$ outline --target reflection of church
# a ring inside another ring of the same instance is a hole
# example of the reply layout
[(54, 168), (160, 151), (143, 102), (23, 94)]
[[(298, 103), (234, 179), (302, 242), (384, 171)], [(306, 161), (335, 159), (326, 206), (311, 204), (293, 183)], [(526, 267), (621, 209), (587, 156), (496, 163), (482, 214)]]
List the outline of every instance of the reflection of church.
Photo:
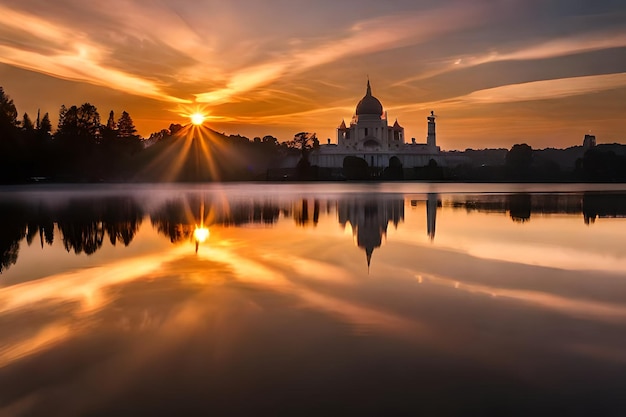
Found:
[(357, 245), (365, 250), (369, 267), (373, 250), (381, 246), (382, 242), (382, 237), (386, 234), (388, 222), (393, 222), (395, 228), (404, 218), (404, 202), (402, 199), (394, 200), (388, 200), (382, 199), (361, 201), (363, 200), (340, 200), (338, 206), (338, 216), (340, 224), (345, 227), (346, 223), (350, 223), (355, 236)]
[[(374, 199), (368, 200), (352, 199), (350, 200), (339, 200), (338, 205), (338, 219), (343, 228), (349, 222), (356, 240), (357, 246), (365, 250), (369, 268), (374, 249), (381, 247), (382, 239), (386, 234), (388, 223), (392, 222), (395, 228), (404, 218), (404, 199)], [(442, 206), (437, 193), (429, 193), (426, 201), (427, 233), (431, 241), (435, 238), (436, 216), (437, 209)], [(412, 200), (410, 205), (417, 205), (417, 201)]]
[(320, 145), (319, 149), (311, 154), (311, 163), (320, 167), (339, 168), (343, 166), (344, 158), (352, 156), (364, 159), (370, 167), (383, 168), (399, 163), (406, 168), (427, 166), (432, 158), (440, 165), (444, 165), (444, 159), (436, 143), (435, 116), (433, 112), (427, 117), (428, 123), (428, 134), (426, 143), (416, 143), (415, 139), (406, 144), (404, 128), (396, 121), (389, 127), (387, 113), (378, 99), (372, 95), (371, 87), (368, 81), (365, 95), (356, 106), (355, 114), (348, 126), (343, 120), (337, 131), (337, 144), (332, 144)]

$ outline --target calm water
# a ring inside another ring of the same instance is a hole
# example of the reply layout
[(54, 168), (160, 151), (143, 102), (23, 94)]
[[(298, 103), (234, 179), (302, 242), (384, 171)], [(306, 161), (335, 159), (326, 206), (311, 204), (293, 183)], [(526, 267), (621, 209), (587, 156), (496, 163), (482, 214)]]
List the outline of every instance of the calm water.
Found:
[[(242, 185), (89, 186), (0, 188), (0, 415), (5, 416), (372, 415), (607, 415), (626, 416), (626, 187), (616, 185), (321, 184), (250, 184)], [(204, 240), (195, 230), (208, 229), (209, 237)]]

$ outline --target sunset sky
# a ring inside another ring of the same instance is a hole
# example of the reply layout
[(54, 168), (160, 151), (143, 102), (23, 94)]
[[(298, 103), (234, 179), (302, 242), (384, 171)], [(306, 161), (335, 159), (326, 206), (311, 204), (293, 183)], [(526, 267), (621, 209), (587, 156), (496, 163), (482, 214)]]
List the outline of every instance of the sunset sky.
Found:
[(219, 0), (114, 0), (94, 2), (71, 0), (0, 0), (0, 84), (14, 101), (21, 116), (26, 111), (34, 118), (39, 107), (56, 122), (60, 105), (95, 104), (104, 120), (112, 109), (119, 116), (124, 109), (129, 112), (142, 136), (168, 127), (170, 123), (189, 123), (182, 115), (199, 109), (207, 113), (209, 126), (220, 132), (253, 136), (273, 135), (284, 141), (301, 131), (316, 132), (323, 143), (329, 138), (336, 139), (335, 129), (343, 120), (349, 121), (370, 77), (373, 94), (381, 100), (392, 124), (396, 117), (406, 130), (406, 137), (426, 141), (426, 115), (433, 109), (438, 116), (438, 143), (444, 150), (510, 146), (523, 141), (536, 148), (581, 145), (585, 132), (595, 134), (599, 143), (626, 142), (626, 3), (622, 0), (426, 0), (314, 0)]

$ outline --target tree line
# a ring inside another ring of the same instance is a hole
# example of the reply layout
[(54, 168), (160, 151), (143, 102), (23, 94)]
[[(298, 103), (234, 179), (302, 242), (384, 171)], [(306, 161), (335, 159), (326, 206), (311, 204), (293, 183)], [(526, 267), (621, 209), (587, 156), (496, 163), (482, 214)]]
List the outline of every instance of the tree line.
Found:
[(302, 132), (295, 135), (293, 140), (281, 143), (271, 135), (251, 139), (238, 135), (227, 136), (203, 127), (195, 129), (177, 124), (153, 133), (145, 140), (138, 135), (132, 117), (124, 110), (118, 118), (112, 109), (106, 121), (102, 120), (97, 108), (91, 103), (60, 107), (57, 128), (54, 132), (49, 114), (38, 115), (35, 122), (26, 112), (20, 117), (13, 101), (0, 86), (0, 183), (20, 183), (36, 181), (75, 182), (162, 181), (264, 180), (268, 169), (279, 166), (287, 157), (300, 158), (299, 171), (302, 175), (309, 175), (310, 167), (308, 156), (311, 150), (319, 144), (314, 133)]
[(35, 121), (26, 113), (20, 118), (13, 100), (0, 88), (0, 181), (6, 183), (16, 183), (47, 178), (62, 181), (92, 181), (102, 177), (122, 173), (129, 168), (129, 161), (134, 154), (144, 148), (129, 113), (124, 110), (118, 119), (112, 110), (106, 124), (101, 124), (100, 115), (96, 107), (89, 103), (67, 107), (63, 104), (60, 109), (57, 128), (54, 133), (48, 112), (42, 115), (38, 113)]

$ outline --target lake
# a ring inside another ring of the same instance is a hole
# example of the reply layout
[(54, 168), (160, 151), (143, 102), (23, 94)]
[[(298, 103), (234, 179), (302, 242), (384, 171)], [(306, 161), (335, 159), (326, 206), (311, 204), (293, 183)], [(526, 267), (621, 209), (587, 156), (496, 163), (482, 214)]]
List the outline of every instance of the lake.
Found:
[(0, 416), (175, 416), (432, 415), (441, 416), (575, 415), (626, 416), (626, 185), (359, 183), (260, 184), (124, 185), (44, 185), (0, 188)]

